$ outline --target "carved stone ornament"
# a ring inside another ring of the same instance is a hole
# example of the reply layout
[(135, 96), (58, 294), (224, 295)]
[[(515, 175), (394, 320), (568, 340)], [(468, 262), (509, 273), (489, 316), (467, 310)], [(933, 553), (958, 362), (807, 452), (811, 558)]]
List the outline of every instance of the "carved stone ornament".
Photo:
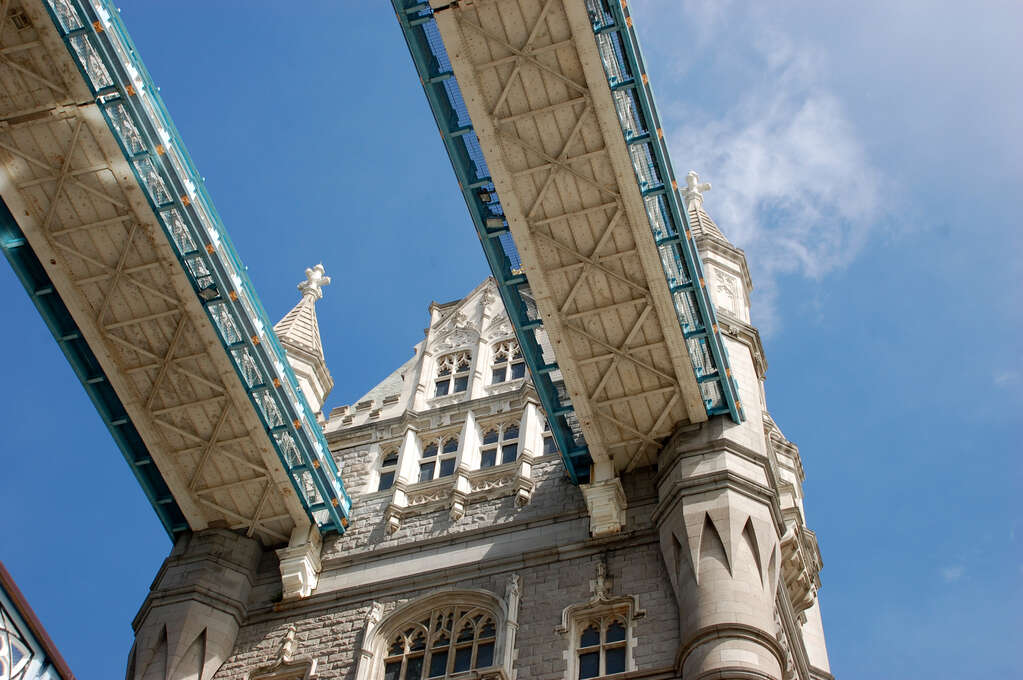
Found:
[(490, 342), (513, 336), (513, 330), (509, 320), (504, 313), (498, 313), (491, 321), (488, 325), (486, 332), (486, 339)]
[(279, 643), (274, 661), (268, 665), (258, 668), (249, 676), (250, 680), (314, 680), (318, 678), (317, 669), (317, 660), (308, 656), (296, 657), (297, 645), (297, 632), (294, 624), (290, 624), (287, 628)]
[(323, 295), (322, 288), (330, 284), (331, 278), (325, 275), (325, 270), (322, 264), (318, 264), (311, 268), (307, 268), (305, 272), (306, 276), (306, 280), (298, 284), (297, 288), (304, 295), (310, 295), (316, 299), (322, 299)]
[(600, 600), (607, 599), (610, 592), (611, 584), (611, 579), (608, 577), (606, 563), (603, 558), (598, 563), (596, 569), (596, 578), (590, 581), (590, 588), (595, 600)]
[(596, 577), (590, 581), (590, 588), (593, 595), (588, 602), (568, 606), (562, 612), (561, 624), (554, 629), (558, 634), (567, 634), (571, 629), (571, 621), (587, 613), (613, 611), (632, 619), (642, 618), (646, 614), (645, 610), (640, 609), (638, 597), (632, 595), (614, 596), (611, 592), (613, 579), (607, 574), (606, 555), (602, 555), (596, 565)]
[(474, 329), (470, 328), (456, 328), (441, 334), (436, 344), (436, 349), (445, 351), (450, 349), (467, 347), (475, 344), (479, 336), (478, 332)]

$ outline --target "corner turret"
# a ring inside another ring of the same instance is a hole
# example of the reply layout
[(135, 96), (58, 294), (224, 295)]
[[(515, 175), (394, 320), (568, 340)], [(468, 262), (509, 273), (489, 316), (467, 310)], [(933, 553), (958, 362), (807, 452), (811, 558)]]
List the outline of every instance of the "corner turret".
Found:
[(744, 252), (731, 243), (703, 207), (703, 193), (711, 189), (711, 183), (701, 182), (698, 174), (691, 170), (686, 177), (686, 186), (680, 190), (688, 215), (690, 229), (703, 261), (712, 301), (718, 314), (722, 313), (746, 324), (750, 324), (750, 296), (753, 286)]

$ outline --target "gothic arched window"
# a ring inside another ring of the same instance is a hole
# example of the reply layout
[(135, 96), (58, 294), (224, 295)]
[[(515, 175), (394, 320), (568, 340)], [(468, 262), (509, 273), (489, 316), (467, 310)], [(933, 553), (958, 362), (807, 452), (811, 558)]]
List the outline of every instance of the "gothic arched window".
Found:
[(579, 680), (594, 678), (626, 671), (627, 631), (627, 618), (619, 614), (612, 614), (581, 621), (577, 628), (576, 650)]
[(497, 616), (482, 607), (464, 606), (449, 606), (437, 608), (397, 627), (397, 631), (386, 639), (383, 680), (422, 680), (442, 678), (480, 668), (487, 668), (494, 665), (497, 636)]
[(519, 447), (519, 426), (516, 422), (503, 425), (485, 428), (482, 439), (481, 458), (480, 468), (485, 468), (512, 462), (517, 459)]
[(437, 378), (435, 382), (435, 397), (467, 391), (471, 362), (471, 352), (464, 351), (446, 355), (438, 360)]
[(509, 340), (494, 345), (492, 376), (492, 383), (497, 384), (507, 381), (519, 379), (525, 377), (525, 364), (518, 343), (513, 340)]
[(452, 475), (455, 468), (459, 443), (458, 437), (453, 435), (446, 435), (437, 439), (427, 442), (423, 449), (418, 480), (420, 482), (429, 481), (433, 479)]

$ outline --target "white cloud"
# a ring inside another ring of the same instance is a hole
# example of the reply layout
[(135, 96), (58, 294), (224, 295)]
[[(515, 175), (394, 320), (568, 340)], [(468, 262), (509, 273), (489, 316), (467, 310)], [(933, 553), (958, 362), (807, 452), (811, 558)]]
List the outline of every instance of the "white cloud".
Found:
[[(848, 265), (862, 250), (880, 211), (881, 172), (873, 167), (838, 98), (820, 83), (820, 56), (807, 46), (798, 45), (782, 34), (761, 26), (744, 67), (754, 84), (730, 101), (723, 115), (701, 109), (699, 96), (673, 108), (671, 118), (678, 121), (670, 136), (676, 147), (672, 152), (680, 175), (693, 168), (717, 188), (705, 201), (708, 210), (734, 244), (747, 250), (757, 286), (756, 321), (766, 333), (780, 322), (775, 304), (778, 276), (792, 274), (815, 279)], [(715, 15), (703, 21), (707, 26), (721, 23)]]
[(951, 565), (943, 567), (939, 570), (942, 578), (946, 583), (952, 583), (960, 580), (964, 575), (966, 570), (963, 565)]
[(1005, 371), (1000, 371), (995, 373), (993, 377), (993, 383), (997, 386), (1004, 386), (1012, 384), (1018, 381), (1020, 375), (1015, 371), (1007, 370)]

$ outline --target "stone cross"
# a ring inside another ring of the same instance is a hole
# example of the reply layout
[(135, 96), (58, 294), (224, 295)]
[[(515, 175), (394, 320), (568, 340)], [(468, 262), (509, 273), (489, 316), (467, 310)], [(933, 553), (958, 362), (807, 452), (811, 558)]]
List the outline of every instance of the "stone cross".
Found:
[(331, 283), (331, 278), (325, 275), (325, 270), (322, 264), (318, 264), (314, 267), (305, 269), (307, 280), (302, 282), (297, 286), (304, 296), (311, 295), (317, 300), (322, 299), (323, 295), (322, 288)]
[(686, 176), (686, 187), (681, 191), (686, 204), (687, 209), (694, 206), (698, 206), (702, 205), (703, 199), (702, 193), (711, 189), (711, 183), (699, 183), (699, 176), (695, 171), (691, 170)]

